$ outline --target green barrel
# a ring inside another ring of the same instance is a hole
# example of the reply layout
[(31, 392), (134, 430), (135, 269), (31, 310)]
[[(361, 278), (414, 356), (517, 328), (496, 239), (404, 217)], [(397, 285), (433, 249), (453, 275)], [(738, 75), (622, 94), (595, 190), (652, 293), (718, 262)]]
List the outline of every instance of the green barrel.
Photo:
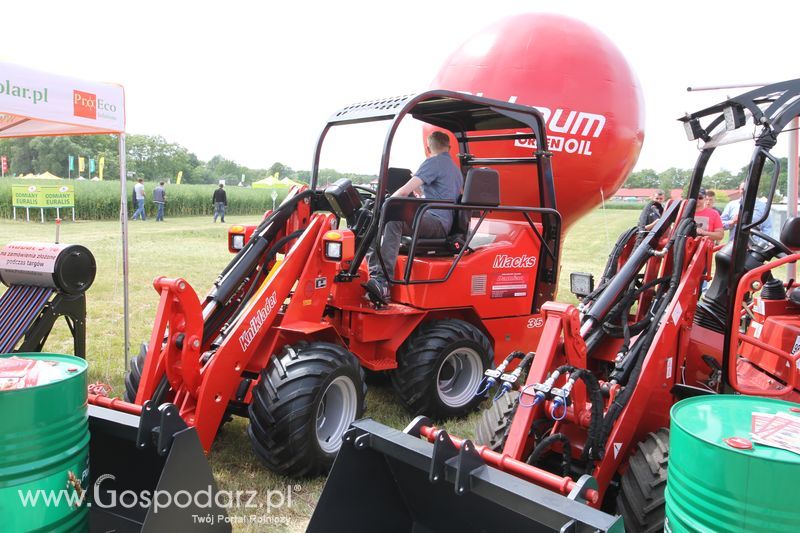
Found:
[(798, 404), (757, 397), (721, 395), (690, 398), (676, 403), (671, 409), (670, 447), (666, 496), (666, 513), (665, 532), (755, 532), (800, 531), (800, 506), (797, 501), (797, 488), (800, 481), (800, 455), (752, 442), (752, 449), (738, 449), (726, 443), (726, 439), (737, 437), (751, 440), (751, 414), (755, 412), (773, 414), (779, 412), (794, 414), (790, 409), (797, 408)]
[[(80, 494), (88, 489), (88, 453), (89, 437), (87, 417), (87, 363), (83, 360), (72, 356), (38, 353), (0, 354), (3, 360), (0, 366), (0, 528), (4, 533), (36, 531), (88, 531), (88, 507), (80, 501)], [(19, 381), (25, 374), (8, 367), (12, 356), (25, 359), (41, 361), (34, 370), (27, 373), (28, 380), (24, 386)]]

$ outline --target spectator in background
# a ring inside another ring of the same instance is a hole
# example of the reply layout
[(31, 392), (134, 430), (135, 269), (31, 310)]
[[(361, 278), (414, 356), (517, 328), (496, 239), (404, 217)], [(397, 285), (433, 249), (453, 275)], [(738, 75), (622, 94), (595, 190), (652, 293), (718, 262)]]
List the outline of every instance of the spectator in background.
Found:
[(715, 191), (710, 189), (706, 191), (706, 207), (712, 208), (716, 211), (721, 215), (722, 211), (715, 207)]
[(224, 217), (227, 204), (227, 197), (224, 189), (224, 185), (220, 183), (218, 189), (213, 192), (212, 202), (214, 209), (213, 221), (216, 222), (219, 215), (222, 224), (225, 222)]
[(137, 207), (133, 215), (132, 220), (136, 220), (138, 218), (143, 221), (146, 220), (145, 205), (145, 189), (143, 183), (143, 178), (138, 178), (137, 182), (134, 186), (134, 196), (136, 200)]
[(160, 181), (158, 186), (154, 189), (153, 194), (153, 201), (157, 207), (156, 221), (164, 221), (164, 210), (166, 198), (164, 186), (165, 182), (164, 181)]
[(665, 199), (665, 195), (663, 190), (658, 190), (653, 193), (651, 201), (646, 205), (640, 217), (640, 226), (643, 226), (645, 230), (650, 230), (660, 218), (663, 213), (663, 203)]
[(697, 225), (697, 236), (706, 236), (712, 239), (715, 243), (720, 241), (724, 236), (724, 232), (721, 218), (719, 212), (708, 206), (706, 189), (701, 188), (699, 192), (697, 206), (694, 218)]
[[(730, 201), (725, 207), (721, 216), (724, 230), (730, 230), (729, 241), (735, 231), (739, 216), (739, 212), (744, 192), (745, 183), (740, 183), (738, 190), (740, 197), (739, 199)], [(768, 202), (767, 198), (763, 197), (756, 200), (754, 207), (752, 220), (756, 221), (762, 218), (767, 210)], [(753, 229), (771, 236), (772, 230), (772, 222), (771, 213), (769, 213), (764, 221)], [(763, 240), (753, 236), (752, 239), (755, 244), (763, 245), (767, 244)]]

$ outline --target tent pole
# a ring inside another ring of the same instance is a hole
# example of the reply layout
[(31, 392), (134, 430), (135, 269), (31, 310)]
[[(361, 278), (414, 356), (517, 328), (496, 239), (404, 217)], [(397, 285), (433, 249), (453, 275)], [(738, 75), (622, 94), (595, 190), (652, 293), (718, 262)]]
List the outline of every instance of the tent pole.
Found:
[(129, 361), (129, 274), (128, 243), (128, 218), (127, 197), (126, 142), (125, 132), (119, 134), (119, 160), (121, 191), (120, 216), (122, 248), (123, 280), (124, 348), (124, 362), (123, 373), (127, 372)]

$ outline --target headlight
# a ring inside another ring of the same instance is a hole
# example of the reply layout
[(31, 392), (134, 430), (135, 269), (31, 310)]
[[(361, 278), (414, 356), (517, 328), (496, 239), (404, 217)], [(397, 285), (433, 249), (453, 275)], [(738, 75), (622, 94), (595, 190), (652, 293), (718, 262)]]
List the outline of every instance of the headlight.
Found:
[(327, 259), (336, 260), (342, 260), (342, 242), (333, 242), (329, 241), (325, 243), (325, 255)]
[(244, 246), (244, 235), (233, 235), (232, 238), (232, 248), (236, 249), (237, 250), (241, 250)]
[(570, 274), (570, 291), (576, 296), (580, 298), (587, 296), (594, 290), (594, 281), (593, 274), (576, 272)]

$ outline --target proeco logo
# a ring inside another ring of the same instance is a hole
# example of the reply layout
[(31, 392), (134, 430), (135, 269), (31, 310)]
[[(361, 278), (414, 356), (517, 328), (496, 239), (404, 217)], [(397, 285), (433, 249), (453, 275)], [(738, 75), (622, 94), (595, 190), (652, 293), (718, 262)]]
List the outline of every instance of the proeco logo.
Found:
[(500, 254), (495, 257), (492, 268), (496, 269), (509, 268), (533, 268), (536, 263), (536, 256), (528, 256), (524, 254), (521, 256), (511, 256), (503, 254)]
[(113, 119), (117, 109), (116, 105), (107, 102), (93, 94), (77, 90), (73, 90), (73, 106), (74, 116), (91, 119), (104, 118)]
[(239, 340), (241, 348), (244, 351), (250, 345), (257, 334), (260, 330), (275, 307), (277, 302), (277, 296), (275, 291), (266, 299), (263, 307), (259, 308), (251, 320), (246, 330), (240, 335)]

